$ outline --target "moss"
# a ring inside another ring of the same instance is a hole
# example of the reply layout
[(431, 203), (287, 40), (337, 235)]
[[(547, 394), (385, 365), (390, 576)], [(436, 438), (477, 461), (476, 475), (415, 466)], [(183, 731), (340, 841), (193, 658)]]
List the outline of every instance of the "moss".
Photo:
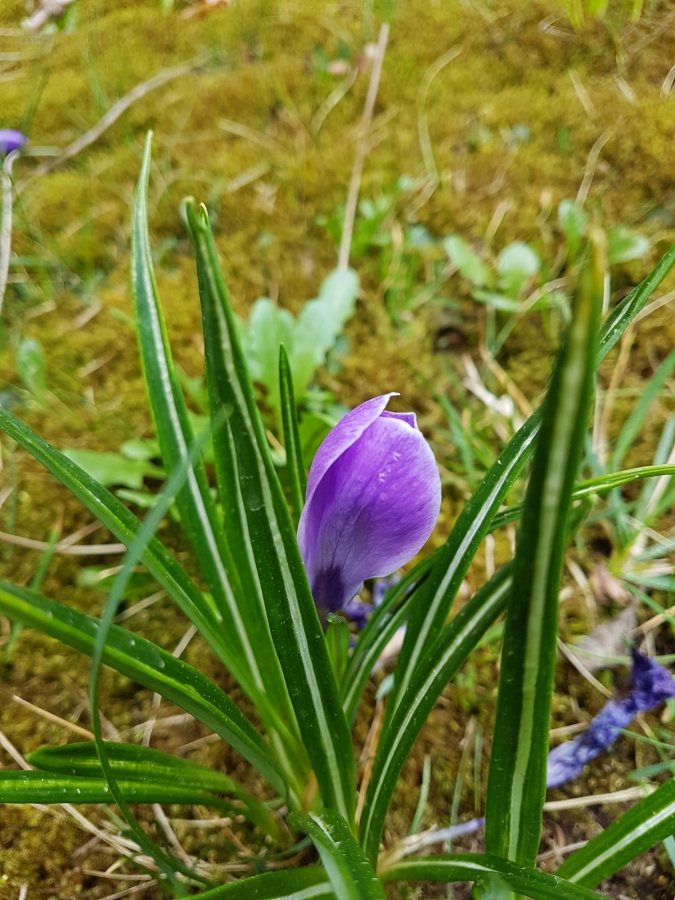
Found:
[[(363, 73), (314, 137), (309, 128), (314, 113), (338, 82), (314, 66), (317, 47), (330, 59), (345, 49), (355, 59), (375, 28), (358, 4), (243, 2), (191, 21), (161, 14), (157, 0), (81, 3), (77, 29), (48, 38), (12, 38), (27, 54), (17, 79), (3, 82), (2, 125), (19, 125), (32, 102), (31, 144), (65, 146), (95, 124), (106, 108), (160, 69), (199, 58), (201, 69), (141, 98), (87, 150), (40, 179), (27, 180), (34, 162), (20, 162), (13, 251), (50, 262), (51, 269), (11, 270), (31, 281), (11, 284), (5, 308), (10, 325), (0, 363), (3, 389), (18, 383), (13, 352), (18, 333), (36, 337), (44, 347), (51, 393), (41, 405), (28, 400), (20, 415), (56, 445), (115, 450), (128, 436), (153, 434), (133, 331), (121, 317), (132, 315), (128, 284), (130, 206), (146, 129), (156, 131), (150, 195), (152, 243), (160, 252), (158, 282), (176, 360), (192, 376), (203, 369), (199, 308), (191, 253), (176, 208), (189, 193), (208, 203), (236, 308), (244, 315), (256, 297), (268, 293), (296, 312), (336, 262), (336, 250), (316, 221), (344, 202), (368, 79)], [(555, 0), (521, 3), (499, 0), (486, 17), (480, 4), (411, 2), (395, 6), (361, 196), (393, 193), (399, 175), (424, 176), (418, 133), (418, 91), (424, 72), (454, 44), (462, 53), (434, 77), (424, 105), (440, 184), (417, 215), (435, 237), (458, 231), (480, 244), (499, 203), (510, 204), (493, 242), (496, 249), (513, 239), (531, 240), (551, 264), (559, 243), (553, 211), (560, 199), (575, 196), (593, 143), (608, 128), (614, 129), (595, 172), (587, 207), (605, 221), (634, 223), (654, 240), (650, 259), (625, 265), (616, 276), (617, 289), (636, 283), (674, 235), (675, 211), (669, 161), (675, 127), (660, 89), (675, 50), (675, 33), (647, 18), (620, 34), (625, 76), (639, 99), (632, 105), (618, 92), (615, 37), (597, 21), (569, 41), (541, 28), (542, 20), (561, 13)], [(444, 368), (457, 365), (454, 353), (434, 351), (438, 310), (423, 307), (401, 328), (393, 327), (383, 304), (379, 259), (375, 253), (353, 260), (364, 286), (357, 315), (349, 327), (350, 348), (339, 375), (322, 374), (321, 384), (350, 406), (379, 391), (402, 390), (401, 407), (417, 409), (424, 432), (432, 437), (444, 419), (433, 397), (450, 389)], [(104, 897), (111, 885), (82, 872), (102, 869), (114, 860), (98, 846), (73, 856), (89, 839), (66, 817), (32, 809), (0, 809), (0, 863), (7, 880), (0, 896), (14, 897), (24, 881), (54, 896)], [(434, 766), (428, 821), (446, 822), (468, 709), (489, 735), (496, 675), (496, 648), (485, 647), (466, 669), (464, 686), (451, 686), (425, 728), (404, 771), (387, 828), (390, 835), (405, 834), (415, 811), (424, 752), (431, 752)], [(87, 727), (87, 661), (26, 630), (2, 672), (0, 727), (25, 753), (42, 743), (62, 743), (68, 733), (11, 702), (12, 693)], [(43, 540), (58, 515), (69, 534), (91, 518), (33, 461), (3, 442), (6, 474), (12, 452), (19, 476), (15, 523), (4, 506), (5, 528)], [(517, 326), (500, 361), (532, 400), (545, 388), (555, 338), (534, 315)], [(638, 388), (674, 342), (668, 307), (641, 324), (624, 386)], [(118, 729), (147, 718), (152, 698), (125, 679), (105, 674), (102, 707)], [(94, 613), (103, 598), (78, 586), (79, 561), (57, 556), (44, 583), (44, 593)], [(136, 617), (133, 626), (168, 649), (176, 645), (188, 625), (167, 601)], [(562, 725), (570, 715), (570, 694), (591, 712), (598, 703), (582, 681), (561, 666), (556, 714)], [(196, 758), (229, 771), (262, 796), (262, 788), (236, 755), (220, 744), (201, 747)], [(0, 559), (3, 576), (27, 585), (35, 572), (36, 552), (15, 548)], [(664, 401), (650, 416), (626, 463), (646, 463), (669, 405)], [(215, 840), (180, 832), (186, 847), (223, 863), (233, 855), (224, 835)], [(185, 654), (241, 702), (239, 692), (196, 639)], [(483, 315), (458, 288), (463, 311), (458, 323), (470, 348), (479, 344)], [(592, 766), (587, 787), (615, 785), (631, 764), (624, 757)], [(187, 723), (171, 732), (157, 731), (157, 746), (173, 749), (205, 733), (199, 724)], [(463, 498), (448, 491), (435, 543), (448, 533)], [(0, 16), (3, 26), (16, 26), (25, 11), (23, 1), (5, 0)], [(195, 566), (171, 525), (161, 534), (188, 566)], [(568, 75), (576, 72), (596, 110), (587, 115)], [(269, 168), (257, 180), (234, 191), (233, 180), (262, 163)], [(362, 744), (373, 712), (369, 697), (354, 733)], [(572, 633), (586, 627), (581, 603), (565, 624)], [(220, 127), (225, 118), (253, 130), (244, 138)], [(508, 139), (514, 126), (526, 126), (530, 135), (516, 147)], [(472, 785), (465, 784), (460, 815), (472, 814)], [(612, 435), (627, 415), (628, 404), (618, 401)], [(596, 821), (591, 814), (574, 827), (585, 837)], [(408, 896), (445, 896), (431, 889), (405, 889)], [(468, 578), (475, 586), (483, 576), (481, 557)], [(670, 1), (658, 9), (665, 23), (673, 8)], [(257, 836), (241, 831), (244, 841), (255, 846)], [(479, 122), (484, 141), (473, 140)], [(614, 353), (602, 371), (608, 379)], [(103, 528), (91, 539), (108, 540)], [(640, 895), (622, 883), (626, 896)]]

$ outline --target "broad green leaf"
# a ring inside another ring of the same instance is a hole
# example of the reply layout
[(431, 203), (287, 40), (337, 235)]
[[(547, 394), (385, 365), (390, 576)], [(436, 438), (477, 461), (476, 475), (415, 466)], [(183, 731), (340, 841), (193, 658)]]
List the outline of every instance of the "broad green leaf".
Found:
[(283, 344), (280, 349), (279, 369), (280, 400), (286, 456), (286, 469), (289, 483), (294, 514), (294, 522), (297, 527), (304, 504), (307, 483), (299, 432), (293, 380), (287, 353)]
[[(114, 773), (121, 782), (137, 782), (164, 783), (231, 795), (238, 803), (231, 807), (231, 812), (244, 815), (266, 832), (281, 840), (281, 831), (278, 823), (263, 804), (256, 800), (234, 780), (225, 774), (184, 758), (173, 756), (153, 748), (124, 743), (107, 743), (106, 748), (109, 761)], [(42, 747), (27, 755), (27, 761), (35, 768), (59, 774), (102, 779), (103, 774), (95, 742), (69, 744), (56, 747)]]
[(406, 859), (380, 874), (383, 881), (430, 881), (453, 882), (481, 882), (496, 874), (513, 890), (534, 900), (599, 900), (600, 895), (577, 885), (571, 884), (560, 877), (535, 870), (497, 857), (478, 854), (463, 854)]
[(63, 451), (64, 455), (85, 471), (104, 487), (118, 485), (137, 490), (142, 488), (145, 477), (165, 479), (165, 474), (164, 470), (143, 459), (129, 459), (120, 454), (67, 448)]
[[(29, 771), (13, 770), (0, 772), (0, 803), (74, 803), (115, 803), (114, 798), (104, 778), (80, 777), (36, 770)], [(225, 815), (237, 814), (241, 811), (212, 793), (193, 787), (161, 781), (156, 782), (147, 777), (143, 782), (120, 780), (118, 784), (125, 800), (130, 803), (153, 803), (190, 805), (195, 804), (213, 807)]]
[[(141, 525), (138, 519), (112, 494), (74, 463), (46, 442), (10, 413), (0, 407), (0, 428), (9, 435), (42, 464), (62, 483), (127, 547), (131, 545)], [(226, 663), (227, 654), (223, 647), (222, 624), (192, 580), (158, 539), (153, 537), (145, 547), (142, 562), (157, 581), (167, 592), (196, 627), (222, 662)]]
[[(151, 133), (147, 139), (135, 197), (132, 233), (132, 286), (138, 323), (138, 335), (148, 396), (164, 464), (170, 471), (184, 464), (194, 440), (183, 395), (172, 360), (155, 280), (148, 229), (147, 193), (151, 161)], [(175, 499), (188, 537), (194, 549), (203, 576), (223, 621), (223, 642), (228, 654), (228, 667), (239, 683), (264, 711), (265, 683), (248, 629), (257, 624), (253, 609), (248, 607), (232, 553), (220, 523), (203, 464), (197, 460)]]
[(295, 326), (293, 343), (290, 352), (291, 365), (295, 387), (298, 397), (303, 397), (318, 368), (324, 363), (327, 355), (344, 329), (345, 324), (354, 312), (359, 289), (359, 280), (357, 274), (351, 269), (332, 271), (321, 285), (318, 298), (311, 300), (302, 307)]
[(622, 225), (611, 227), (607, 235), (608, 245), (608, 261), (610, 266), (626, 262), (643, 257), (648, 253), (650, 246), (648, 238)]
[(335, 421), (325, 414), (305, 412), (299, 426), (299, 433), (302, 450), (302, 458), (306, 470), (310, 467), (316, 452), (330, 430), (335, 425)]
[(573, 489), (587, 428), (596, 356), (596, 343), (602, 296), (602, 279), (588, 268), (583, 274), (568, 334), (559, 355), (543, 407), (543, 418), (524, 502), (514, 562), (513, 587), (506, 615), (495, 722), (486, 800), (486, 846), (491, 853), (534, 867), (540, 839), (542, 810), (545, 799), (550, 713), (557, 645), (558, 596), (561, 572), (568, 535), (567, 524)]
[(236, 473), (240, 492), (238, 500), (247, 547), (252, 551), (274, 642), (302, 736), (325, 805), (338, 810), (351, 823), (355, 800), (355, 764), (348, 725), (342, 710), (321, 627), (300, 554), (291, 516), (270, 455), (269, 446), (240, 344), (238, 333), (205, 208), (198, 211), (193, 201), (188, 201), (186, 208), (198, 262), (198, 272), (206, 345), (207, 373), (212, 411), (224, 405), (233, 411), (224, 428), (217, 452), (232, 473)]
[(450, 260), (457, 268), (462, 276), (468, 280), (476, 287), (483, 287), (489, 285), (491, 281), (491, 273), (478, 254), (473, 251), (465, 240), (458, 235), (450, 235), (443, 240), (443, 246)]
[(253, 381), (262, 384), (267, 390), (266, 398), (270, 408), (276, 412), (279, 408), (278, 373), (280, 344), (291, 348), (294, 340), (295, 320), (291, 313), (281, 308), (265, 297), (255, 301), (243, 331), (244, 337), (243, 344)]
[(319, 854), (331, 885), (336, 895), (341, 900), (385, 900), (384, 889), (368, 859), (352, 834), (346, 821), (333, 810), (327, 810), (321, 815), (302, 813), (293, 813), (289, 818), (289, 826), (303, 831), (309, 835)]
[(336, 900), (336, 896), (333, 892), (324, 869), (318, 866), (310, 866), (298, 869), (281, 870), (245, 878), (199, 894), (200, 900)]
[[(285, 794), (285, 783), (278, 764), (268, 746), (226, 694), (197, 670), (143, 638), (118, 626), (112, 626), (103, 658), (105, 664), (178, 705), (210, 728), (252, 764), (280, 794)], [(48, 598), (0, 580), (0, 613), (13, 621), (18, 621), (88, 655), (92, 654), (99, 625), (99, 620)]]
[(566, 199), (559, 204), (558, 211), (558, 220), (561, 228), (566, 237), (570, 256), (575, 261), (581, 247), (582, 240), (585, 236), (587, 227), (587, 216), (582, 207), (572, 200)]
[(497, 269), (499, 276), (499, 287), (509, 296), (516, 297), (529, 279), (537, 275), (540, 271), (541, 261), (535, 250), (528, 244), (521, 242), (515, 242), (508, 245), (499, 253), (497, 261)]
[[(417, 592), (406, 637), (397, 665), (394, 690), (388, 702), (385, 729), (401, 694), (405, 689), (419, 660), (443, 627), (459, 587), (480, 543), (489, 530), (492, 521), (513, 482), (525, 464), (534, 447), (541, 420), (541, 407), (521, 427), (483, 478), (479, 486), (461, 512), (449, 537), (441, 549), (435, 566), (425, 585)], [(675, 243), (653, 270), (609, 316), (601, 329), (596, 360), (596, 368), (617, 342), (635, 316), (641, 311), (651, 295), (675, 264)]]
[(392, 795), (404, 763), (421, 729), (445, 687), (505, 607), (508, 593), (512, 586), (512, 564), (507, 564), (471, 599), (446, 627), (421, 661), (413, 678), (399, 704), (386, 732), (381, 738), (376, 754), (360, 825), (360, 841), (370, 859), (376, 859), (382, 829)]
[(650, 795), (641, 800), (583, 847), (568, 857), (558, 870), (558, 874), (574, 883), (589, 887), (595, 887), (618, 871), (634, 859), (675, 832), (675, 779), (670, 779)]

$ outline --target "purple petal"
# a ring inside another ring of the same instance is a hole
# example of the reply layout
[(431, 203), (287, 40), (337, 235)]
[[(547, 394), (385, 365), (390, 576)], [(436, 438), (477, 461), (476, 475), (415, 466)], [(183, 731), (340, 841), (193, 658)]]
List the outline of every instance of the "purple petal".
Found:
[(0, 153), (7, 154), (24, 146), (27, 141), (26, 136), (20, 131), (13, 129), (0, 129)]
[(609, 701), (591, 722), (587, 730), (577, 738), (553, 749), (548, 756), (547, 787), (556, 787), (580, 775), (585, 765), (613, 743), (619, 733), (617, 729), (625, 729), (630, 725), (638, 711), (645, 711), (658, 706), (667, 699), (675, 696), (675, 681), (669, 672), (652, 659), (641, 654), (634, 647), (632, 653), (633, 665), (631, 674), (632, 684), (631, 690), (625, 698)]
[(610, 700), (593, 720), (585, 732), (573, 740), (557, 746), (549, 753), (547, 771), (547, 788), (558, 786), (580, 775), (585, 765), (613, 743), (618, 735), (617, 729), (627, 728), (636, 716), (637, 709), (631, 695), (621, 700)]
[[(316, 487), (331, 466), (342, 453), (346, 451), (383, 412), (391, 396), (396, 396), (395, 392), (373, 398), (363, 403), (343, 417), (340, 421), (328, 434), (319, 448), (313, 460), (309, 471), (306, 495), (306, 505), (310, 504)], [(302, 549), (303, 522), (301, 518), (298, 534), (298, 538)]]
[(437, 520), (441, 499), (440, 476), (430, 448), (409, 414), (382, 415), (388, 395), (363, 404), (343, 419), (329, 435), (317, 454), (309, 476), (307, 501), (300, 520), (298, 539), (315, 601), (319, 607), (334, 610), (340, 609), (359, 592), (365, 579), (388, 575), (413, 557), (426, 542)]
[(631, 692), (637, 709), (642, 711), (651, 709), (670, 698), (675, 697), (675, 680), (666, 669), (654, 660), (641, 654), (633, 647), (632, 654), (633, 659), (632, 680), (632, 688)]

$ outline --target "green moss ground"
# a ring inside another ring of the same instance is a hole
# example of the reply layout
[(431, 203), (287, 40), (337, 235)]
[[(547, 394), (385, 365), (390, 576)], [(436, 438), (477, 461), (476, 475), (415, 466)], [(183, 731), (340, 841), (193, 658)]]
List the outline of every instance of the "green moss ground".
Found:
[[(20, 161), (12, 250), (48, 264), (47, 268), (14, 268), (6, 302), (0, 390), (16, 390), (15, 351), (19, 334), (36, 337), (44, 349), (51, 392), (41, 405), (26, 399), (18, 413), (56, 445), (115, 450), (123, 439), (152, 434), (132, 327), (128, 271), (130, 204), (146, 129), (155, 129), (150, 222), (155, 247), (162, 248), (158, 280), (175, 357), (190, 375), (202, 371), (200, 319), (191, 255), (177, 210), (182, 197), (190, 193), (209, 204), (235, 306), (243, 314), (258, 295), (270, 294), (293, 311), (312, 295), (336, 260), (336, 250), (316, 216), (330, 216), (345, 198), (368, 80), (365, 72), (312, 137), (311, 118), (340, 80), (317, 69), (317, 57), (357, 56), (377, 36), (378, 15), (389, 9), (391, 30), (361, 192), (367, 198), (393, 193), (399, 176), (421, 177), (425, 173), (418, 133), (418, 91), (425, 71), (453, 45), (462, 51), (431, 83), (425, 107), (440, 185), (416, 216), (437, 238), (456, 231), (479, 244), (500, 204), (510, 204), (494, 239), (496, 249), (514, 239), (531, 241), (551, 263), (560, 244), (555, 211), (561, 199), (575, 196), (593, 143), (610, 128), (586, 207), (604, 223), (630, 222), (653, 240), (650, 258), (621, 268), (614, 283), (617, 293), (636, 282), (675, 237), (674, 156), (675, 96), (660, 97), (661, 86), (675, 58), (674, 3), (662, 2), (638, 24), (612, 28), (594, 22), (581, 34), (572, 33), (556, 0), (529, 3), (409, 0), (385, 3), (243, 0), (196, 20), (161, 14), (159, 0), (79, 0), (76, 30), (31, 40), (21, 33), (0, 31), (0, 52), (24, 54), (0, 89), (0, 126), (19, 126), (32, 107), (31, 146), (65, 146), (97, 122), (114, 102), (160, 69), (199, 58), (201, 72), (172, 81), (137, 102), (92, 146), (46, 176), (31, 179), (34, 160)], [(364, 288), (357, 315), (349, 327), (350, 349), (341, 372), (322, 381), (350, 406), (376, 393), (400, 389), (404, 408), (416, 408), (429, 435), (444, 421), (432, 395), (448, 388), (444, 368), (456, 364), (455, 353), (435, 350), (439, 309), (425, 307), (402, 327), (393, 327), (383, 305), (379, 261), (370, 254), (354, 260)], [(2, 807), (0, 816), (0, 898), (15, 898), (20, 884), (30, 884), (28, 898), (103, 897), (126, 886), (94, 876), (115, 860), (61, 812)], [(26, 630), (1, 675), (0, 729), (23, 751), (67, 740), (68, 732), (15, 705), (13, 694), (87, 727), (87, 663), (75, 654)], [(405, 834), (414, 813), (424, 753), (433, 757), (432, 791), (424, 825), (447, 822), (465, 725), (472, 715), (490, 732), (496, 660), (494, 646), (479, 651), (460, 687), (449, 687), (403, 772), (387, 834)], [(16, 508), (7, 500), (2, 528), (42, 540), (58, 515), (67, 534), (91, 520), (40, 467), (3, 440), (4, 479), (17, 475)], [(516, 328), (501, 363), (529, 398), (537, 399), (549, 372), (551, 341), (535, 316)], [(624, 387), (639, 387), (674, 344), (671, 311), (666, 306), (640, 325)], [(672, 870), (659, 850), (612, 883), (610, 895), (672, 900)], [(124, 678), (106, 673), (102, 708), (118, 730), (147, 719), (152, 697)], [(59, 556), (50, 567), (43, 592), (91, 612), (100, 609), (101, 596), (76, 585), (80, 562)], [(611, 809), (546, 817), (545, 842), (583, 839), (617, 812)], [(188, 625), (166, 602), (133, 619), (133, 627), (171, 649)], [(561, 665), (555, 712), (557, 725), (574, 716), (571, 696), (592, 713), (599, 705), (584, 681)], [(628, 751), (599, 761), (578, 787), (581, 793), (621, 788), (632, 762)], [(187, 830), (179, 832), (186, 848), (219, 863), (237, 858), (226, 834), (211, 842)], [(0, 556), (2, 575), (26, 585), (38, 562), (35, 552), (16, 548)], [(483, 314), (456, 287), (464, 304), (456, 325), (463, 345), (474, 350), (480, 341)], [(223, 767), (260, 792), (239, 760), (219, 745), (206, 745), (195, 758)], [(667, 400), (631, 451), (628, 464), (648, 461)], [(188, 724), (157, 732), (157, 745), (173, 749), (203, 734), (197, 725)], [(186, 655), (236, 695), (236, 690), (194, 640)], [(15, 29), (25, 11), (23, 1), (5, 0), (0, 11), (0, 27)], [(437, 539), (447, 534), (461, 497), (449, 489)], [(233, 180), (262, 163), (269, 169), (253, 183), (232, 191)], [(219, 126), (224, 118), (252, 129), (251, 137), (237, 136)], [(460, 812), (471, 814), (474, 781), (468, 773)], [(509, 129), (525, 125), (529, 138), (510, 150)], [(593, 106), (585, 111), (569, 73), (576, 73)], [(171, 546), (190, 563), (173, 525), (164, 533)], [(357, 724), (357, 738), (364, 741), (372, 706)], [(633, 104), (620, 91), (619, 74), (636, 94)], [(581, 603), (569, 628), (584, 627)], [(239, 828), (242, 841), (256, 847), (256, 837)], [(79, 373), (95, 361), (101, 365), (89, 374)], [(103, 528), (89, 540), (106, 541)], [(431, 887), (424, 896), (446, 896)], [(618, 424), (626, 407), (616, 404)]]

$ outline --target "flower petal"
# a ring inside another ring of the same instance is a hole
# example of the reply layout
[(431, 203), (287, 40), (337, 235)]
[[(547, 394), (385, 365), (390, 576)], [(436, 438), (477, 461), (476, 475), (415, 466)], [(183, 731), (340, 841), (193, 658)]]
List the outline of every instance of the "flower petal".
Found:
[[(338, 424), (329, 432), (319, 448), (313, 460), (309, 471), (306, 496), (306, 506), (310, 504), (312, 497), (317, 486), (330, 467), (342, 453), (346, 451), (383, 412), (391, 396), (397, 396), (394, 392), (370, 399), (361, 404), (342, 418)], [(298, 537), (302, 547), (303, 520), (301, 516), (299, 527)]]
[(439, 473), (432, 451), (421, 433), (410, 425), (410, 419), (398, 416), (380, 416), (373, 421), (342, 449), (329, 466), (321, 466), (322, 476), (314, 485), (304, 510), (299, 533), (300, 545), (317, 606), (337, 610), (358, 593), (365, 579), (390, 574), (414, 556), (425, 543), (434, 527), (440, 510), (441, 490)]

